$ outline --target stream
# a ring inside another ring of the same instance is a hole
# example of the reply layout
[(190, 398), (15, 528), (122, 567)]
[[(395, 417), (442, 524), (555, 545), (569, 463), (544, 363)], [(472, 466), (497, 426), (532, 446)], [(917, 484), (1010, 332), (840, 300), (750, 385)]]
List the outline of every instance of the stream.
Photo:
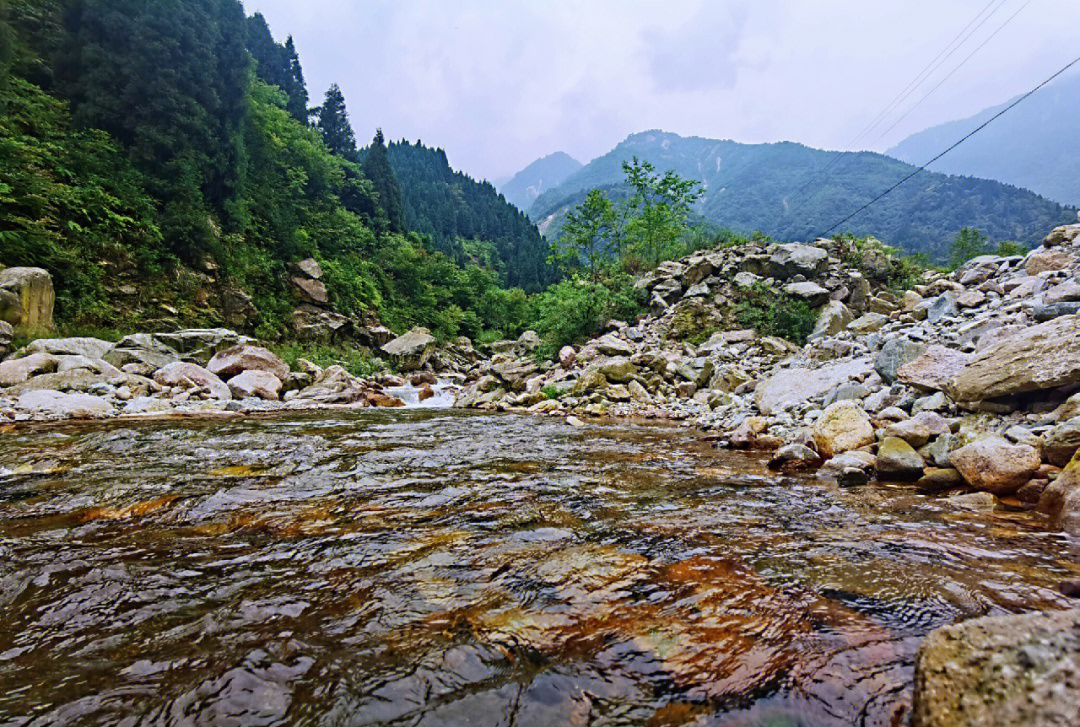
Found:
[(1045, 529), (1040, 515), (1017, 511), (973, 512), (916, 492), (910, 484), (879, 483), (847, 489), (810, 477), (775, 476), (758, 455), (714, 449), (694, 430), (621, 421), (571, 427), (559, 419), (429, 408), (278, 415), (264, 418), (122, 422), (16, 430), (0, 437), (0, 725), (348, 726), (735, 725), (902, 725), (908, 717), (915, 654), (923, 635), (938, 626), (977, 616), (1068, 607), (1056, 584), (1077, 574), (1080, 547)]

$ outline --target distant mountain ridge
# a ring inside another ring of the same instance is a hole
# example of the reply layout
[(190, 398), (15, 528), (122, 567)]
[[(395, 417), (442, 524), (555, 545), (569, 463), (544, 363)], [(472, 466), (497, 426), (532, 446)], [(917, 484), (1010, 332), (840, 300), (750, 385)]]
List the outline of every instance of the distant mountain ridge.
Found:
[[(1080, 73), (1073, 73), (1040, 90), (928, 168), (934, 171), (993, 179), (1029, 189), (1063, 204), (1080, 205)], [(888, 155), (913, 164), (922, 164), (977, 127), (1013, 101), (986, 109), (971, 117), (938, 125), (914, 134), (887, 151)]]
[(555, 152), (533, 162), (508, 180), (496, 183), (497, 190), (503, 194), (507, 201), (526, 212), (540, 194), (556, 187), (568, 177), (582, 168), (582, 164), (564, 152)]
[[(612, 150), (568, 177), (561, 185), (538, 196), (528, 212), (548, 237), (559, 228), (566, 212), (582, 200), (589, 188), (603, 188), (617, 196), (624, 194), (621, 164), (635, 156), (652, 163), (659, 171), (673, 169), (683, 177), (701, 181), (704, 194), (695, 211), (709, 222), (745, 233), (759, 231), (779, 240), (806, 240), (827, 232), (832, 226), (914, 170), (911, 165), (873, 152), (846, 153), (827, 173), (821, 174), (839, 152), (823, 151), (795, 143), (745, 144), (732, 141), (680, 136), (669, 132), (649, 131), (631, 135)], [(967, 226), (983, 229), (994, 239), (1034, 243), (1050, 228), (1074, 220), (1076, 212), (1026, 190), (994, 181), (923, 172), (837, 230), (860, 235), (874, 235), (892, 245), (941, 259), (960, 228)]]

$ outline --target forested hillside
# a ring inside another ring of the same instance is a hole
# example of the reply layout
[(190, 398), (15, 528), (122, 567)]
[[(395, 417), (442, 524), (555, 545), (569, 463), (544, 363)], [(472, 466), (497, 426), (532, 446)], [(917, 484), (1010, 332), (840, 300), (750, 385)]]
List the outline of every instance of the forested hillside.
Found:
[(499, 190), (511, 204), (526, 212), (539, 195), (548, 190), (556, 187), (572, 174), (581, 169), (583, 165), (564, 152), (557, 152), (534, 161), (507, 181), (497, 185)]
[[(58, 293), (57, 316), (66, 325), (126, 327), (230, 324), (266, 337), (291, 338), (300, 317), (377, 316), (396, 330), (423, 323), (444, 337), (499, 328), (524, 302), (524, 293), (501, 288), (498, 271), (514, 283), (539, 286), (544, 255), (536, 230), (490, 188), (474, 190), (446, 167), (425, 178), (405, 162), (401, 190), (380, 135), (361, 156), (340, 89), (332, 86), (320, 106), (310, 110), (300, 59), (291, 39), (277, 43), (262, 16), (246, 17), (239, 0), (0, 0), (0, 264), (41, 266), (52, 272)], [(294, 263), (311, 256), (323, 266), (325, 292), (312, 301), (290, 279)], [(466, 237), (506, 258), (475, 258), (492, 269), (480, 268), (455, 250), (457, 237)], [(436, 228), (429, 220), (452, 216), (454, 226)], [(434, 235), (428, 242), (409, 225)]]
[[(838, 153), (817, 150), (793, 143), (748, 144), (695, 137), (686, 138), (666, 132), (646, 132), (630, 136), (609, 153), (591, 162), (556, 188), (540, 196), (528, 211), (547, 236), (559, 228), (567, 210), (582, 201), (590, 188), (602, 188), (619, 197), (623, 163), (635, 156), (652, 163), (659, 170), (670, 170), (702, 183), (703, 196), (694, 210), (712, 223), (744, 233), (759, 231), (779, 240), (804, 240), (819, 235), (914, 170), (911, 166), (877, 153), (847, 153), (825, 172)], [(892, 245), (940, 259), (945, 256), (949, 244), (964, 226), (984, 230), (995, 240), (1012, 240), (1029, 243), (1041, 238), (1045, 230), (1075, 219), (1075, 212), (1020, 188), (986, 180), (923, 172), (835, 232), (875, 236)]]
[(449, 256), (460, 264), (477, 263), (497, 269), (505, 285), (534, 292), (555, 281), (555, 272), (546, 262), (548, 251), (535, 226), (525, 214), (506, 202), (490, 183), (477, 181), (450, 167), (445, 151), (406, 141), (389, 144), (389, 160), (402, 192), (406, 227), (431, 238), (433, 248)]
[[(941, 159), (930, 166), (931, 170), (945, 173), (972, 175), (1022, 186), (1063, 204), (1080, 205), (1080, 155), (1062, 152), (1063, 144), (1071, 144), (1074, 149), (1080, 142), (1080, 72), (1075, 72), (1047, 86)], [(889, 150), (889, 155), (913, 164), (922, 164), (985, 122), (1011, 103), (986, 109), (968, 118), (941, 124), (912, 135)]]

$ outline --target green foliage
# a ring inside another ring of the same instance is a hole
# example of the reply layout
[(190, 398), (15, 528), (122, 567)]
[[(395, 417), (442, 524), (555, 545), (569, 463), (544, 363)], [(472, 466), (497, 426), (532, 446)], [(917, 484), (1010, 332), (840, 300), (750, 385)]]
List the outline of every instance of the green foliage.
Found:
[(632, 320), (645, 309), (643, 293), (634, 289), (632, 277), (626, 274), (615, 274), (598, 281), (576, 278), (561, 281), (531, 299), (529, 319), (544, 342), (539, 352), (541, 356), (552, 357), (562, 346), (583, 340), (597, 333), (609, 319)]
[(507, 203), (489, 183), (477, 181), (451, 168), (444, 150), (426, 147), (420, 142), (413, 143), (402, 141), (389, 144), (387, 151), (400, 187), (407, 228), (424, 236), (429, 249), (443, 253), (461, 265), (469, 263), (470, 253), (462, 245), (463, 240), (484, 241), (494, 247), (498, 261), (495, 267), (502, 285), (509, 288), (521, 288), (530, 293), (540, 290), (557, 279), (557, 270), (547, 262), (548, 247), (526, 215)]
[(547, 400), (557, 400), (561, 398), (566, 394), (566, 390), (560, 390), (559, 387), (553, 385), (549, 385), (542, 388), (541, 392)]
[(66, 105), (19, 78), (13, 77), (0, 93), (0, 257), (0, 264), (43, 266), (53, 274), (57, 295), (57, 314), (61, 321), (108, 319), (104, 285), (107, 274), (103, 264), (137, 264), (146, 272), (157, 271), (166, 262), (151, 200), (143, 193), (140, 175), (132, 169), (104, 132), (72, 130)]
[(288, 96), (287, 109), (293, 118), (306, 125), (308, 120), (308, 95), (299, 59), (291, 35), (283, 46), (273, 39), (270, 29), (261, 13), (256, 13), (246, 19), (245, 28), (246, 47), (256, 62), (256, 72), (259, 79), (272, 86), (276, 86)]
[(315, 110), (316, 126), (321, 134), (324, 144), (334, 154), (351, 161), (357, 161), (357, 149), (356, 138), (348, 117), (345, 101), (342, 92), (337, 84), (332, 84), (326, 92), (324, 103)]
[(552, 246), (552, 260), (572, 269), (583, 266), (593, 281), (597, 281), (605, 267), (619, 256), (622, 231), (615, 205), (599, 190), (591, 190), (584, 202), (568, 215), (560, 237)]
[(371, 145), (367, 150), (363, 163), (364, 176), (372, 183), (378, 204), (388, 224), (390, 230), (402, 232), (405, 228), (405, 216), (399, 184), (389, 158), (382, 131), (378, 129)]
[(691, 207), (701, 198), (698, 182), (683, 178), (672, 169), (660, 175), (652, 164), (635, 156), (630, 162), (623, 162), (622, 168), (632, 193), (627, 205), (626, 239), (628, 250), (653, 267), (660, 262), (681, 252), (679, 243), (688, 226), (687, 222)]
[(760, 334), (781, 337), (801, 346), (812, 332), (817, 319), (817, 313), (803, 300), (771, 288), (760, 281), (743, 291), (741, 299), (734, 305), (734, 313), (740, 324), (752, 328)]
[(352, 375), (362, 377), (370, 376), (380, 371), (379, 361), (367, 350), (353, 347), (343, 348), (314, 344), (292, 343), (272, 345), (271, 349), (295, 370), (299, 359), (305, 359), (323, 368), (333, 365), (340, 365)]
[(987, 235), (979, 230), (966, 227), (959, 232), (950, 245), (949, 256), (949, 268), (955, 270), (972, 258), (989, 253), (989, 239)]
[[(546, 234), (553, 238), (565, 213), (582, 202), (590, 189), (600, 188), (614, 201), (630, 195), (622, 165), (635, 157), (703, 185), (705, 193), (693, 211), (706, 221), (748, 234), (757, 229), (776, 240), (812, 240), (915, 169), (895, 159), (869, 152), (846, 153), (824, 177), (820, 173), (839, 153), (813, 149), (794, 143), (757, 144), (679, 136), (665, 132), (651, 131), (635, 135), (566, 179), (561, 185), (540, 195), (528, 210), (533, 220), (544, 220)], [(861, 237), (871, 234), (909, 253), (922, 252), (939, 264), (948, 258), (948, 242), (965, 226), (983, 229), (994, 239), (1010, 239), (1029, 244), (1041, 239), (1050, 228), (1076, 220), (1076, 212), (1051, 202), (1028, 191), (988, 180), (923, 172), (849, 222), (842, 231)]]
[(884, 244), (872, 237), (854, 238), (848, 235), (840, 235), (833, 238), (846, 244), (846, 251), (842, 256), (842, 261), (846, 267), (857, 270), (869, 279), (876, 280), (882, 283), (895, 293), (901, 293), (912, 288), (920, 282), (922, 274), (931, 265), (924, 254), (905, 255), (897, 249)]
[(1029, 248), (1021, 243), (1006, 240), (999, 242), (997, 247), (994, 252), (995, 254), (1003, 257), (1020, 256), (1027, 255)]

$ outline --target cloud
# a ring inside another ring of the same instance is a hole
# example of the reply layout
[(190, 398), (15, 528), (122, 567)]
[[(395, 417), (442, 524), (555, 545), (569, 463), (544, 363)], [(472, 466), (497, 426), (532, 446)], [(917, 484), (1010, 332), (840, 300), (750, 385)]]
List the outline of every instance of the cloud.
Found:
[[(562, 149), (584, 162), (609, 150), (629, 133), (657, 127), (682, 134), (760, 142), (792, 139), (816, 146), (843, 148), (986, 5), (985, 0), (950, 0), (944, 3), (893, 3), (850, 0), (477, 0), (244, 0), (248, 12), (262, 11), (279, 39), (293, 33), (315, 103), (332, 81), (342, 86), (358, 138), (367, 139), (380, 126), (389, 138), (419, 139), (446, 149), (452, 164), (471, 174), (491, 178), (511, 174), (543, 155)], [(1024, 91), (1068, 60), (1080, 22), (1080, 4), (1074, 0), (1042, 0), (1029, 6), (937, 92), (874, 148), (885, 149), (907, 134), (948, 119), (961, 117)], [(1022, 4), (1022, 0), (1009, 0), (970, 45), (953, 56), (949, 68)]]

